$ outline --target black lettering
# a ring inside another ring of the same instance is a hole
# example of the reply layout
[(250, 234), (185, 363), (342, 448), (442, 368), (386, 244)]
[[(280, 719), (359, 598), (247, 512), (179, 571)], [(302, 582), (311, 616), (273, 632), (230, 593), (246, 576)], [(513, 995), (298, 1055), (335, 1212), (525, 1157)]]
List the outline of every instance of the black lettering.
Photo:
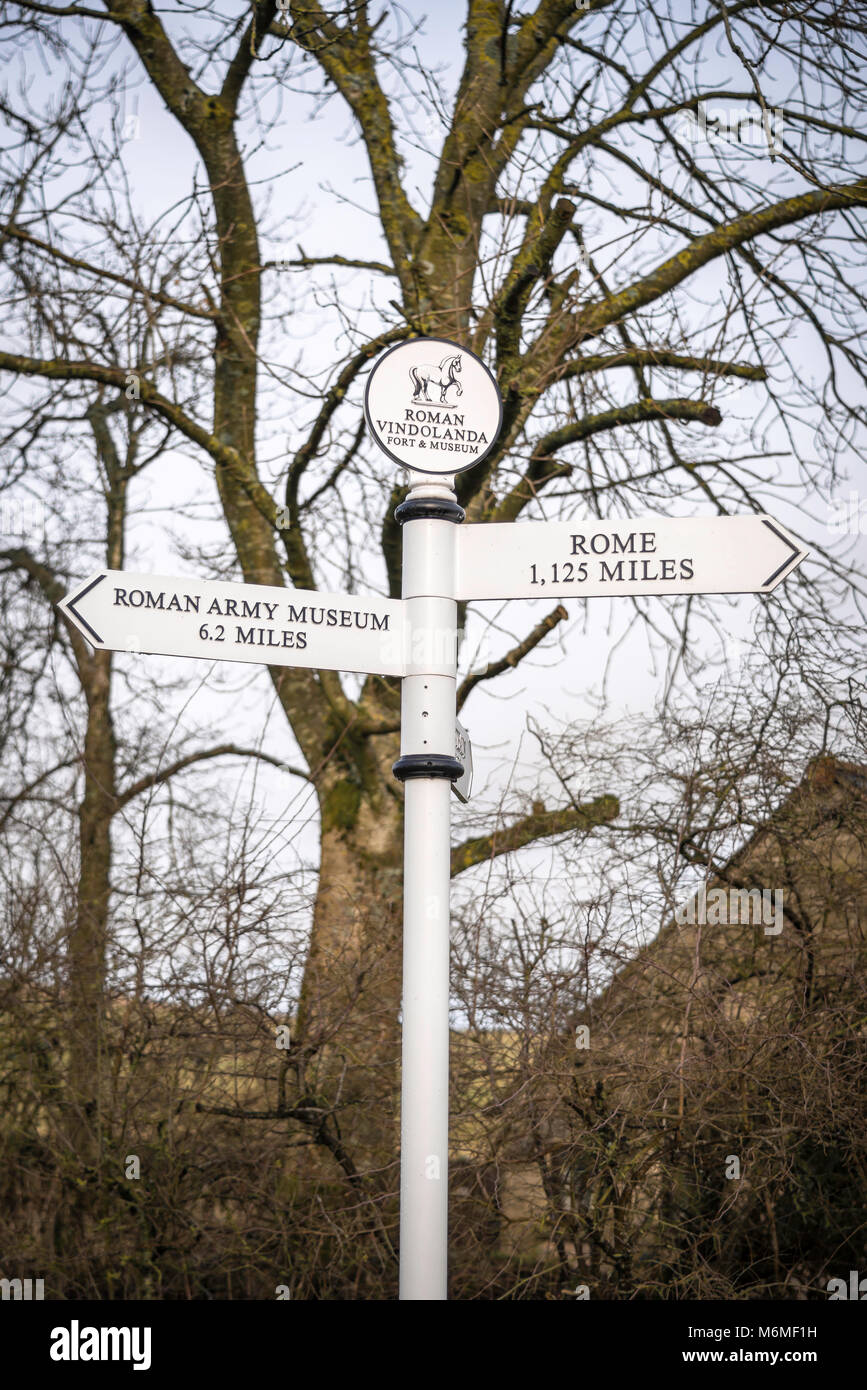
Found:
[(371, 617), (371, 628), (375, 631), (379, 631), (388, 630), (389, 620), (389, 615), (385, 615), (381, 618), (372, 612)]
[(572, 549), (570, 554), (586, 554), (585, 536), (581, 535), (571, 535)]
[(613, 537), (613, 553), (634, 553), (635, 545), (635, 533), (630, 533), (625, 542), (616, 532)]
[(337, 626), (338, 622), (337, 613), (337, 609), (329, 609), (327, 613), (327, 626)]
[(295, 646), (299, 649), (306, 649), (307, 645), (307, 634), (303, 632), (296, 633), (297, 640)]
[(623, 561), (616, 562), (613, 566), (609, 566), (606, 561), (601, 561), (600, 566), (600, 581), (603, 582), (611, 580), (621, 581), (623, 577)]
[(691, 558), (685, 558), (680, 561), (680, 575), (681, 579), (690, 580), (694, 578), (693, 562)]
[[(606, 534), (598, 533), (591, 537), (591, 549), (594, 554), (603, 554), (608, 551), (610, 544), (610, 539)], [(596, 545), (599, 541), (599, 546)]]
[(289, 622), (305, 624), (307, 620), (307, 610), (306, 605), (297, 610), (294, 605), (289, 603)]
[[(237, 601), (232, 599), (227, 599), (224, 603), (224, 612), (225, 616), (238, 616), (237, 611)], [(247, 614), (243, 614), (239, 616), (250, 616)]]
[(128, 606), (126, 598), (126, 590), (117, 588), (115, 590), (115, 597), (114, 602), (115, 606)]
[(142, 606), (144, 602), (144, 593), (139, 590), (134, 590), (129, 592), (129, 605), (136, 608)]
[[(288, 632), (284, 630), (282, 634), (282, 646), (285, 648), (293, 648), (295, 645), (295, 639), (296, 635), (294, 632)], [(304, 634), (297, 634), (300, 638)]]
[(198, 595), (192, 596), (184, 594), (185, 611), (198, 613), (199, 611), (200, 596)]
[[(367, 629), (369, 614), (356, 612), (355, 617), (355, 626), (361, 630)], [(363, 616), (364, 622), (359, 621)]]
[(661, 561), (662, 569), (661, 579), (665, 580), (670, 580), (676, 577), (675, 560), (665, 559)]
[(642, 553), (655, 552), (655, 533), (641, 533), (642, 545), (641, 547)]
[(253, 644), (255, 629), (251, 628), (245, 633), (244, 629), (239, 626), (236, 629), (236, 642), (243, 644)]
[(341, 610), (340, 617), (340, 627), (352, 627), (352, 613), (347, 610)]
[(223, 616), (220, 601), (218, 598), (214, 598), (211, 603), (207, 611), (210, 614), (215, 614), (219, 616)]
[(146, 591), (146, 597), (145, 608), (164, 610), (164, 593), (160, 592), (156, 597), (151, 591)]

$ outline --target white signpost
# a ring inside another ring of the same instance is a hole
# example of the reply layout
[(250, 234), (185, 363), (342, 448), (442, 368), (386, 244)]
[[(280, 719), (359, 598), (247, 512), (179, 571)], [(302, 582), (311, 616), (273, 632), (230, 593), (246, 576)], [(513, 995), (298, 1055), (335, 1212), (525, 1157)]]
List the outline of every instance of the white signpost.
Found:
[(771, 592), (809, 553), (774, 519), (759, 515), (466, 525), (454, 491), (454, 474), (476, 465), (495, 447), (503, 408), (493, 376), (473, 354), (446, 339), (414, 339), (389, 350), (377, 361), (368, 380), (364, 408), (370, 432), (383, 452), (409, 470), (410, 493), (394, 514), (403, 528), (403, 575), (401, 600), (109, 571), (93, 574), (58, 605), (70, 622), (98, 648), (380, 674), (402, 678), (401, 753), (393, 772), (405, 784), (404, 915), (402, 1048), (400, 1298), (441, 1301), (447, 1297), (450, 794), (469, 799), (473, 758), (466, 730), (456, 721), (457, 601), (611, 595)]
[(605, 596), (771, 592), (808, 554), (775, 520), (761, 514), (691, 518), (648, 517), (617, 522), (535, 522), (461, 526), (458, 532), (455, 597), (466, 600)]
[(400, 600), (369, 596), (361, 597), (247, 584), (105, 570), (94, 575), (59, 603), (59, 607), (94, 646), (107, 649), (399, 676), (406, 674), (405, 608)]

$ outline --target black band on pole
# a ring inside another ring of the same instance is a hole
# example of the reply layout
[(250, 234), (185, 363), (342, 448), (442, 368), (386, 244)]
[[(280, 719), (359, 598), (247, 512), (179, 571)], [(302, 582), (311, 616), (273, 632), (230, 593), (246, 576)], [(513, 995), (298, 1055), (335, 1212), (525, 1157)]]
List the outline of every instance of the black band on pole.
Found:
[(454, 757), (438, 754), (411, 754), (400, 757), (393, 765), (393, 775), (401, 782), (415, 778), (440, 778), (455, 781), (464, 775), (464, 766)]
[(431, 497), (408, 498), (395, 509), (394, 518), (400, 526), (409, 521), (415, 519), (440, 519), (459, 524), (465, 520), (465, 510), (455, 501)]

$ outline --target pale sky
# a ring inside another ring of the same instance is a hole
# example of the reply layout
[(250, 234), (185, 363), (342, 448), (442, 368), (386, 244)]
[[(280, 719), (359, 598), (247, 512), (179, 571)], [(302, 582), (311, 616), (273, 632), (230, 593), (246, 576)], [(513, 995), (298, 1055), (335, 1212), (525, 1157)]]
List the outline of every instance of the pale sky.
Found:
[[(475, 799), (465, 811), (455, 803), (455, 821), (491, 824), (490, 814), (509, 786), (530, 784), (546, 774), (527, 726), (597, 716), (604, 693), (604, 718), (650, 711), (664, 689), (665, 659), (661, 642), (640, 627), (627, 631), (635, 611), (629, 599), (568, 601), (569, 622), (514, 673), (477, 688), (460, 716), (474, 743)], [(367, 167), (345, 106), (335, 97), (314, 118), (310, 98), (288, 90), (282, 94), (283, 122), (248, 163), (251, 177), (270, 180), (266, 228), (290, 217), (287, 238), (263, 237), (263, 259), (284, 259), (295, 255), (298, 242), (310, 255), (382, 256), (382, 242), (376, 219), (361, 209), (372, 206)], [(190, 519), (199, 509), (213, 517), (214, 489), (208, 472), (176, 449), (152, 466), (133, 494), (142, 511), (133, 517), (127, 563), (130, 568), (168, 574), (189, 572), (190, 565), (178, 555), (174, 537), (214, 547), (226, 536), (220, 521)], [(254, 741), (264, 734), (268, 751), (297, 760), (285, 721), (276, 711), (267, 673), (227, 664), (209, 671), (203, 663), (145, 659), (182, 684), (167, 696), (167, 730), (206, 719), (230, 729), (236, 742)], [(188, 194), (195, 153), (154, 92), (142, 81), (129, 101), (126, 164), (138, 207), (147, 218)], [(316, 858), (315, 798), (310, 788), (259, 768), (256, 794), (280, 839), (293, 842), (291, 852)], [(433, 13), (417, 41), (425, 63), (437, 71), (436, 88), (443, 94), (454, 88), (464, 8), (454, 0), (443, 0), (434, 7), (411, 3), (403, 8), (412, 17)], [(335, 323), (330, 310), (310, 304), (294, 315), (284, 357), (270, 335), (268, 353), (314, 377), (335, 360)], [(544, 601), (481, 605), (470, 627), (465, 652), (484, 638), (489, 656), (500, 655), (552, 606)], [(814, 496), (809, 512), (795, 490), (772, 511), (790, 529), (829, 545), (827, 518), (832, 499)], [(263, 378), (269, 416), (277, 426), (262, 455), (278, 470), (274, 440), (296, 436), (297, 400)], [(729, 659), (752, 631), (757, 601), (746, 597), (714, 601), (723, 618)], [(373, 322), (368, 302), (386, 303), (391, 289), (362, 277), (345, 277), (345, 309)], [(433, 166), (430, 156), (409, 150), (410, 184), (418, 189), (418, 206), (424, 206)], [(755, 416), (762, 393), (746, 382), (728, 407), (731, 417), (747, 422)], [(22, 53), (35, 96), (52, 81)], [(696, 630), (709, 662), (723, 655), (719, 640)], [(697, 454), (718, 450), (719, 440), (706, 430), (696, 439)], [(116, 667), (132, 674), (141, 658), (119, 654)], [(841, 546), (857, 544), (867, 560), (864, 534), (839, 538)], [(369, 570), (371, 585), (382, 585), (382, 573), (375, 556)], [(436, 131), (421, 116), (422, 139), (436, 138)], [(238, 777), (226, 772), (227, 795), (236, 793)], [(663, 622), (664, 602), (650, 599), (656, 617)], [(771, 601), (786, 604), (785, 585)], [(713, 272), (703, 272), (706, 292), (713, 283)], [(559, 789), (552, 785), (549, 804), (557, 804)], [(286, 422), (282, 427), (280, 402), (286, 397)], [(482, 618), (495, 624), (485, 639)], [(779, 431), (778, 449), (785, 451), (789, 444)], [(541, 514), (554, 515), (553, 504), (544, 503)], [(279, 273), (271, 272), (266, 295)], [(344, 494), (352, 502), (351, 478)]]

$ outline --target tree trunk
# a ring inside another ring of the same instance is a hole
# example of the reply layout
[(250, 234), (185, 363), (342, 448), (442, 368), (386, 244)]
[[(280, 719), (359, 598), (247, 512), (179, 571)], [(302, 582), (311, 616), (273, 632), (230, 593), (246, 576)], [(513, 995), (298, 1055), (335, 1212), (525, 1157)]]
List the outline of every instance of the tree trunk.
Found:
[(99, 1125), (102, 1032), (111, 862), (111, 826), (115, 808), (115, 766), (116, 744), (110, 708), (111, 653), (97, 651), (85, 688), (88, 709), (84, 748), (85, 785), (78, 813), (80, 862), (75, 918), (66, 943), (69, 987), (71, 1139), (80, 1158), (90, 1157)]
[(358, 1167), (379, 1166), (396, 1151), (400, 1042), (403, 801), (390, 770), (397, 740), (378, 739), (390, 749), (377, 770), (377, 785), (365, 791), (351, 777), (331, 775), (319, 790), (322, 821), (319, 883), (297, 1026), (300, 1088), (335, 1115), (340, 1134)]

